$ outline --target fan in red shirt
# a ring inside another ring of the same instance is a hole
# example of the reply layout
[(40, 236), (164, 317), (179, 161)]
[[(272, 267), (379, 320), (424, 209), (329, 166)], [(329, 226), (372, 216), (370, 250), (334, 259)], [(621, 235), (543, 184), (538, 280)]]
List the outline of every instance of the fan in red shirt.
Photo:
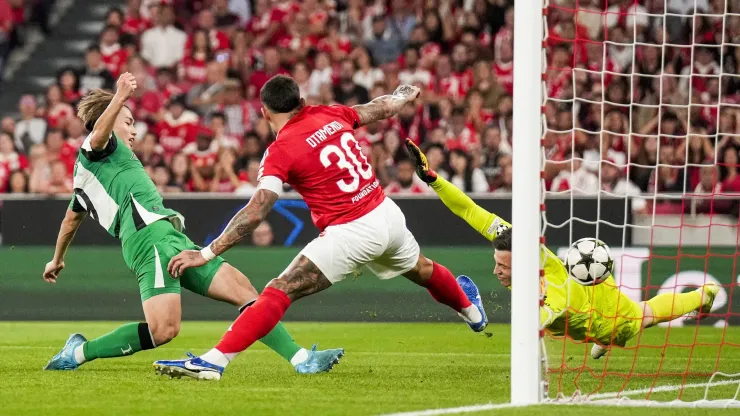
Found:
[(46, 119), (49, 127), (54, 128), (65, 128), (69, 119), (75, 116), (74, 108), (69, 104), (65, 102), (61, 89), (57, 84), (53, 84), (47, 91), (47, 96)]
[[(272, 330), (293, 301), (328, 288), (365, 265), (382, 280), (402, 275), (427, 289), (435, 300), (450, 307), (461, 315), (475, 332), (483, 330), (487, 322), (475, 284), (467, 277), (456, 278), (449, 270), (422, 255), (417, 242), (406, 226), (406, 219), (396, 204), (385, 196), (373, 171), (353, 135), (354, 128), (396, 115), (404, 104), (415, 99), (421, 90), (409, 85), (402, 85), (393, 94), (379, 97), (367, 104), (354, 106), (306, 106), (296, 82), (290, 77), (276, 76), (261, 89), (262, 113), (278, 137), (265, 154), (259, 174), (259, 187), (245, 208), (239, 211), (219, 237), (201, 251), (186, 251), (174, 257), (168, 265), (168, 271), (176, 277), (188, 268), (203, 265), (237, 243), (255, 230), (275, 204), (285, 181), (302, 195), (311, 213), (314, 223), (321, 231), (318, 237), (308, 244), (280, 276), (270, 282), (254, 304), (242, 313), (216, 347), (201, 357), (180, 364), (179, 368), (199, 369), (189, 374), (194, 377), (220, 379), (224, 368), (235, 356)], [(192, 367), (199, 359), (208, 362), (211, 366)], [(344, 350), (335, 350), (337, 360)], [(466, 287), (471, 296), (466, 295), (461, 286)]]
[(467, 152), (480, 148), (480, 141), (475, 128), (467, 122), (466, 112), (463, 107), (456, 107), (452, 109), (451, 120), (447, 133), (447, 141), (446, 146), (448, 150), (461, 149)]
[(255, 8), (254, 13), (246, 25), (245, 30), (253, 36), (254, 36), (256, 45), (262, 45), (266, 40), (267, 36), (273, 36), (267, 33), (271, 25), (271, 21), (270, 19), (271, 15), (270, 0), (255, 0), (254, 4)]
[(128, 54), (124, 48), (122, 48), (119, 42), (119, 30), (117, 26), (108, 25), (103, 30), (100, 37), (100, 48), (106, 68), (110, 71), (114, 78), (120, 75), (122, 67), (126, 62), (128, 58)]
[[(206, 31), (211, 49), (215, 52), (230, 50), (230, 41), (228, 36), (223, 32), (215, 28), (215, 18), (212, 11), (208, 9), (203, 9), (198, 16), (198, 29)], [(189, 38), (185, 46), (185, 55), (190, 55), (190, 51), (193, 45), (195, 33), (189, 37)]]
[(47, 157), (51, 160), (58, 160), (62, 162), (66, 168), (69, 175), (72, 175), (74, 170), (74, 166), (76, 162), (79, 149), (65, 139), (61, 130), (55, 129), (51, 129), (47, 132), (46, 139)]
[(493, 69), (497, 83), (503, 87), (508, 94), (513, 94), (513, 44), (510, 42), (506, 42), (501, 45), (499, 54), (497, 55), (493, 65)]
[(185, 108), (185, 100), (184, 96), (176, 96), (171, 99), (167, 107), (167, 111), (161, 121), (159, 121), (155, 127), (158, 136), (160, 144), (164, 150), (165, 160), (169, 161), (173, 155), (181, 150), (189, 143), (194, 141), (199, 121), (197, 114)]
[(138, 0), (133, 2), (130, 2), (126, 10), (123, 24), (121, 28), (121, 32), (132, 34), (138, 36), (148, 29), (152, 27), (152, 23), (151, 20), (144, 18), (141, 14)]
[(261, 89), (269, 79), (276, 75), (287, 75), (290, 73), (281, 66), (279, 53), (275, 47), (269, 47), (264, 50), (263, 59), (263, 67), (265, 68), (253, 72), (249, 80), (249, 97), (254, 97)]
[(16, 152), (13, 140), (9, 134), (5, 133), (0, 133), (0, 193), (5, 192), (11, 173), (17, 170), (26, 170), (29, 166), (29, 162), (25, 155)]
[(179, 79), (187, 84), (192, 85), (199, 84), (205, 82), (207, 73), (206, 68), (207, 64), (213, 57), (212, 49), (208, 38), (208, 34), (205, 30), (199, 29), (194, 32), (192, 36), (193, 45), (188, 54), (185, 55), (178, 68)]

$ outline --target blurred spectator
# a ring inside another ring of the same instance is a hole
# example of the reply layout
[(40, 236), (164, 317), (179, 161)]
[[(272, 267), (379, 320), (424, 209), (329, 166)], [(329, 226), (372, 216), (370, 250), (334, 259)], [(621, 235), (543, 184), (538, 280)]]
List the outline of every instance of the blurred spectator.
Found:
[(213, 57), (213, 52), (208, 38), (208, 34), (205, 30), (199, 29), (194, 32), (192, 36), (192, 46), (188, 55), (184, 57), (179, 66), (179, 78), (187, 84), (197, 84), (205, 82), (207, 77), (206, 65)]
[(480, 193), (489, 191), (489, 187), (484, 172), (479, 168), (474, 168), (471, 163), (470, 157), (463, 150), (455, 149), (450, 152), (449, 162), (452, 171), (451, 173), (450, 182), (465, 192), (473, 192)]
[(383, 71), (379, 68), (372, 65), (371, 57), (365, 48), (358, 47), (353, 52), (351, 58), (355, 61), (357, 69), (352, 78), (355, 84), (356, 84), (369, 91), (376, 83), (381, 82), (385, 79)]
[(218, 100), (220, 94), (223, 90), (226, 79), (226, 67), (220, 63), (211, 61), (206, 65), (206, 78), (204, 82), (196, 85), (188, 90), (186, 103), (192, 108), (199, 114), (204, 115), (212, 111)]
[(43, 119), (37, 116), (37, 106), (36, 99), (30, 95), (25, 95), (21, 98), (19, 106), (21, 117), (16, 123), (14, 135), (16, 147), (23, 152), (28, 152), (34, 144), (42, 143), (44, 139), (47, 127), (47, 122)]
[(12, 10), (7, 0), (0, 0), (0, 73), (4, 72), (4, 63), (11, 48), (11, 39), (13, 35), (14, 26)]
[(49, 86), (47, 92), (45, 110), (47, 125), (51, 128), (56, 128), (65, 129), (70, 119), (75, 117), (74, 108), (69, 104), (63, 101), (64, 97), (63, 97), (61, 88), (56, 84)]
[(184, 152), (179, 152), (173, 156), (170, 163), (171, 169), (171, 176), (168, 188), (172, 193), (173, 190), (186, 191), (192, 191), (193, 187), (190, 175), (191, 170), (190, 163), (190, 159)]
[(164, 152), (161, 146), (159, 145), (157, 136), (152, 132), (147, 132), (142, 139), (136, 143), (135, 150), (136, 155), (141, 163), (145, 166), (155, 167), (164, 164)]
[(126, 50), (122, 48), (119, 42), (120, 30), (119, 26), (115, 26), (110, 24), (104, 28), (100, 36), (100, 51), (102, 55), (102, 60), (108, 70), (113, 76), (115, 78), (119, 76), (122, 68), (128, 58), (128, 54)]
[(375, 63), (381, 66), (392, 61), (395, 61), (402, 52), (403, 44), (403, 36), (395, 30), (388, 27), (385, 16), (374, 16), (372, 19), (372, 28), (370, 37), (366, 40), (365, 45), (372, 56)]
[(238, 26), (241, 21), (240, 16), (233, 12), (230, 3), (234, 3), (233, 7), (240, 8), (248, 13), (248, 7), (245, 11), (243, 7), (249, 3), (243, 0), (238, 2), (227, 0), (213, 0), (212, 12), (214, 17), (216, 27), (222, 30), (229, 30)]
[(65, 163), (58, 159), (53, 159), (50, 164), (50, 177), (45, 187), (36, 191), (45, 192), (51, 194), (67, 194), (72, 192), (73, 188), (73, 181), (71, 175), (69, 175)]
[[(80, 78), (75, 70), (71, 68), (65, 68), (58, 73), (57, 78), (57, 82), (61, 89), (64, 100), (66, 102), (73, 105), (78, 101), (82, 94), (80, 87)], [(111, 79), (111, 89), (112, 87), (112, 77)]]
[(556, 192), (572, 191), (577, 194), (597, 194), (600, 188), (598, 177), (593, 173), (584, 167), (582, 156), (576, 152), (571, 159), (568, 167), (560, 172), (552, 181), (551, 191)]
[(264, 84), (272, 77), (279, 74), (288, 75), (290, 73), (281, 66), (279, 53), (275, 47), (269, 47), (264, 50), (263, 57), (264, 61), (263, 68), (253, 72), (249, 80), (249, 92), (248, 97), (253, 98), (258, 97), (259, 92)]
[(386, 193), (392, 195), (407, 194), (420, 194), (427, 193), (429, 188), (424, 184), (418, 182), (414, 164), (410, 159), (402, 159), (397, 162), (397, 170), (396, 179), (388, 184), (384, 189)]
[(274, 240), (274, 235), (272, 229), (268, 221), (262, 221), (258, 227), (254, 231), (252, 235), (252, 242), (255, 246), (262, 247), (266, 247), (271, 246)]
[(22, 193), (29, 193), (29, 186), (28, 177), (25, 172), (20, 170), (15, 171), (11, 172), (8, 182), (8, 192), (17, 194)]
[(505, 193), (507, 194), (512, 192), (513, 188), (512, 189), (513, 179), (513, 168), (511, 164), (503, 166), (502, 171), (502, 180), (500, 186), (493, 191), (493, 193)]
[(341, 62), (338, 83), (333, 90), (334, 99), (339, 103), (343, 105), (350, 106), (361, 104), (369, 101), (369, 93), (365, 88), (355, 82), (354, 79), (356, 72), (355, 63), (350, 59), (346, 59)]
[(184, 96), (176, 96), (171, 99), (166, 108), (164, 115), (154, 128), (159, 138), (159, 143), (162, 147), (165, 160), (170, 160), (174, 154), (182, 150), (189, 143), (194, 142), (198, 127), (199, 119), (198, 115), (191, 111), (186, 109)]
[(78, 148), (67, 142), (65, 139), (62, 131), (57, 129), (48, 129), (45, 140), (46, 150), (47, 157), (49, 161), (60, 161), (66, 168), (69, 176), (71, 177), (77, 157), (78, 152)]
[(215, 166), (213, 178), (210, 182), (210, 192), (224, 192), (231, 193), (235, 191), (241, 184), (240, 180), (235, 171), (236, 157), (236, 153), (234, 149), (228, 148), (224, 148), (219, 151), (218, 161)]
[(242, 183), (236, 188), (235, 193), (239, 195), (247, 197), (251, 197), (257, 189), (259, 182), (258, 183), (259, 170), (261, 163), (259, 159), (250, 159), (246, 165), (246, 173), (247, 181)]
[(171, 6), (161, 2), (156, 17), (156, 26), (145, 31), (141, 37), (141, 54), (149, 63), (155, 67), (172, 67), (182, 60), (187, 40), (187, 35), (173, 25), (174, 21), (174, 12)]
[(85, 59), (85, 68), (80, 72), (79, 79), (79, 89), (82, 94), (86, 94), (95, 89), (113, 89), (114, 82), (114, 78), (104, 62), (100, 47), (96, 45), (88, 47)]
[(224, 91), (221, 95), (220, 99), (220, 103), (217, 107), (217, 111), (224, 114), (226, 123), (224, 134), (242, 137), (246, 131), (252, 129), (258, 117), (258, 115), (254, 107), (243, 98), (242, 92), (244, 88), (238, 80), (230, 79), (224, 83)]
[(47, 157), (46, 149), (43, 144), (35, 144), (31, 146), (29, 153), (29, 192), (34, 193), (46, 193), (48, 189), (51, 178), (51, 167)]
[(717, 166), (707, 160), (700, 170), (700, 181), (694, 189), (689, 199), (690, 203), (685, 205), (685, 210), (693, 214), (698, 213), (729, 213), (732, 205), (732, 201), (728, 199), (719, 197), (715, 198), (715, 195), (722, 193), (723, 189), (722, 183), (719, 181)]
[(307, 84), (307, 96), (319, 96), (321, 86), (327, 84), (332, 84), (333, 80), (333, 69), (331, 65), (331, 61), (329, 55), (325, 53), (319, 53), (316, 57), (315, 62), (315, 66), (308, 79)]
[(16, 151), (11, 135), (4, 132), (0, 133), (0, 192), (4, 192), (7, 187), (11, 173), (18, 170), (25, 170), (28, 166), (28, 161), (25, 155)]
[(443, 164), (445, 163), (445, 156), (444, 149), (441, 145), (433, 144), (428, 146), (425, 152), (430, 169), (434, 170), (438, 175), (446, 179), (449, 179), (449, 174), (446, 169), (443, 168)]

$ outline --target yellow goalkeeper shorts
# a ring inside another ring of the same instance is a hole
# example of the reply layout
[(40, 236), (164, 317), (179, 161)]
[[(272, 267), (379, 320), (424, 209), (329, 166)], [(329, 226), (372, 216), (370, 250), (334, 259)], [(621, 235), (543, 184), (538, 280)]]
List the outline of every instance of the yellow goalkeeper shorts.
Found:
[(624, 347), (628, 341), (639, 333), (642, 326), (643, 310), (639, 303), (634, 301), (615, 287), (605, 283), (595, 287), (602, 293), (595, 293), (596, 304), (595, 309), (592, 313), (591, 333), (593, 338), (601, 344)]

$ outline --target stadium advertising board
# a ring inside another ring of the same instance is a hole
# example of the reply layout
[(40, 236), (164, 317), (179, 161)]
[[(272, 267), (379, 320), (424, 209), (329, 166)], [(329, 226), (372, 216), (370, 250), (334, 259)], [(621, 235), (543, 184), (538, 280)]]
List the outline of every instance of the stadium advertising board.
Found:
[[(56, 285), (47, 284), (41, 278), (42, 266), (52, 257), (53, 247), (6, 247), (0, 248), (0, 264), (5, 265), (0, 285), (0, 320), (55, 320), (96, 319), (129, 320), (141, 318), (141, 306), (135, 278), (124, 264), (119, 247), (72, 247), (66, 260), (67, 267)], [(286, 320), (351, 321), (456, 321), (456, 316), (429, 298), (427, 292), (402, 278), (381, 281), (366, 270), (361, 276), (348, 278), (320, 294), (301, 300), (300, 304), (288, 311)], [(672, 290), (676, 283), (687, 286), (676, 290), (691, 290), (706, 280), (716, 280), (724, 286), (715, 303), (715, 313), (723, 313), (732, 302), (740, 303), (740, 291), (730, 285), (738, 280), (735, 250), (726, 248), (700, 249), (655, 248), (650, 258), (648, 248), (639, 247), (622, 250), (614, 246), (614, 253), (623, 289), (635, 300), (643, 300), (665, 290)], [(479, 285), (491, 322), (508, 322), (510, 317), (510, 292), (502, 287), (492, 275), (493, 263), (492, 249), (485, 244), (474, 246), (424, 248), (425, 254), (448, 267), (453, 273), (470, 275)], [(227, 260), (250, 277), (256, 287), (261, 288), (284, 269), (300, 248), (257, 248), (237, 247), (226, 254)], [(236, 315), (233, 307), (189, 294), (184, 295), (183, 312), (185, 319), (230, 320)], [(722, 317), (709, 317), (705, 322), (715, 325)], [(552, 246), (556, 254), (564, 249)], [(737, 319), (730, 324), (740, 324)]]
[[(3, 200), (1, 230), (3, 245), (50, 245), (55, 243), (60, 223), (68, 204), (67, 200), (36, 199), (32, 200)], [(485, 240), (461, 220), (452, 214), (437, 198), (395, 199), (406, 215), (408, 226), (422, 246), (455, 246), (486, 245)], [(596, 225), (588, 222), (596, 222), (599, 209), (603, 218), (608, 218), (610, 223), (621, 224), (627, 222), (624, 199), (601, 199), (600, 204), (596, 199), (584, 198), (571, 205), (570, 198), (547, 200), (547, 220), (558, 227), (549, 227), (546, 235), (548, 244), (552, 246), (567, 245), (570, 239), (596, 235)], [(186, 219), (186, 234), (198, 244), (208, 243), (220, 233), (235, 213), (244, 206), (245, 201), (241, 199), (166, 199), (167, 206), (182, 213)], [(274, 235), (273, 246), (303, 246), (318, 235), (318, 231), (312, 224), (310, 214), (303, 200), (286, 198), (278, 201), (267, 219)], [(85, 221), (76, 236), (74, 245), (120, 245), (93, 221)], [(475, 199), (483, 207), (505, 218), (511, 218), (511, 199)], [(621, 245), (623, 237), (622, 228), (612, 228), (609, 224), (600, 223), (599, 237), (610, 245)], [(627, 229), (626, 241), (631, 241), (631, 231)], [(570, 222), (574, 216), (584, 221)]]

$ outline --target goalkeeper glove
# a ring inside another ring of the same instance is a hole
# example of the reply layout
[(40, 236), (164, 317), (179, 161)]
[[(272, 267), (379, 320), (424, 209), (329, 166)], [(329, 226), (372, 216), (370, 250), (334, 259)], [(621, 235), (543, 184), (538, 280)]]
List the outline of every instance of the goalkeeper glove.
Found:
[(426, 156), (412, 140), (406, 138), (405, 143), (406, 148), (415, 166), (416, 174), (426, 183), (433, 183), (437, 178), (437, 173), (430, 169)]

